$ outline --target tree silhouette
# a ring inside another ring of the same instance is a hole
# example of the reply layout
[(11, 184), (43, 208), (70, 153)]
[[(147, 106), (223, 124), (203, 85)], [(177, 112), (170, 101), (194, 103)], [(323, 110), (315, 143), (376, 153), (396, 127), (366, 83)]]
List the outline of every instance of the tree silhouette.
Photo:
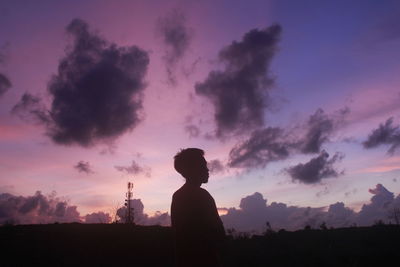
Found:
[(395, 225), (399, 225), (400, 223), (400, 209), (399, 207), (395, 207), (391, 209), (390, 209), (388, 213), (388, 218), (392, 220), (397, 224)]

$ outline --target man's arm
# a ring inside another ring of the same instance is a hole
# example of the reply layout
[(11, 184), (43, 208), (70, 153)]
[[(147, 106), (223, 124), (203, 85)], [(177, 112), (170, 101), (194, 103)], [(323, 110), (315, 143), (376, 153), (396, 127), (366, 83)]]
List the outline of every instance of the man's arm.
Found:
[(219, 216), (215, 202), (211, 195), (205, 190), (205, 196), (206, 200), (204, 202), (206, 205), (206, 209), (205, 213), (207, 214), (205, 220), (208, 229), (209, 239), (210, 239), (215, 242), (219, 242), (225, 239), (225, 232), (222, 221), (221, 220)]

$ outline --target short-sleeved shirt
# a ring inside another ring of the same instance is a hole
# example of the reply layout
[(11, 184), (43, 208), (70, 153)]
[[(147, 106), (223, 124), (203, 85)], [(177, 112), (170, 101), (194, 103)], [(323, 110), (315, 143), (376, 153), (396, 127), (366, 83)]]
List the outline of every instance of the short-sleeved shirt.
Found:
[(222, 222), (218, 214), (215, 202), (211, 195), (205, 189), (195, 186), (189, 184), (185, 184), (173, 194), (171, 208), (171, 221), (175, 236), (176, 256), (176, 261), (178, 266), (219, 266), (219, 261), (217, 253), (217, 246), (223, 241), (225, 234)]

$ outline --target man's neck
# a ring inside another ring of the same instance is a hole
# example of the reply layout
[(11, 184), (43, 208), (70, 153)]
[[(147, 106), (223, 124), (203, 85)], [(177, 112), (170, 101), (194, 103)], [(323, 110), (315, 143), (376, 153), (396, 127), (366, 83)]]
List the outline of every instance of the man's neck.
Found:
[(198, 181), (188, 180), (187, 179), (185, 184), (193, 187), (200, 187), (202, 183)]

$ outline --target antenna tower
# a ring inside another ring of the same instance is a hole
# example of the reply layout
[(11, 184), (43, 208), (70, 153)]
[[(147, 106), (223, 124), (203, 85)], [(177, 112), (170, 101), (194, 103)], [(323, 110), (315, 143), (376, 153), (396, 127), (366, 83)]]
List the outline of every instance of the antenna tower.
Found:
[(132, 182), (128, 182), (127, 187), (127, 191), (126, 195), (125, 206), (127, 207), (126, 216), (126, 223), (129, 224), (133, 224), (134, 222), (134, 212), (133, 214), (134, 208), (130, 205), (132, 204), (131, 201), (133, 194), (133, 184)]

